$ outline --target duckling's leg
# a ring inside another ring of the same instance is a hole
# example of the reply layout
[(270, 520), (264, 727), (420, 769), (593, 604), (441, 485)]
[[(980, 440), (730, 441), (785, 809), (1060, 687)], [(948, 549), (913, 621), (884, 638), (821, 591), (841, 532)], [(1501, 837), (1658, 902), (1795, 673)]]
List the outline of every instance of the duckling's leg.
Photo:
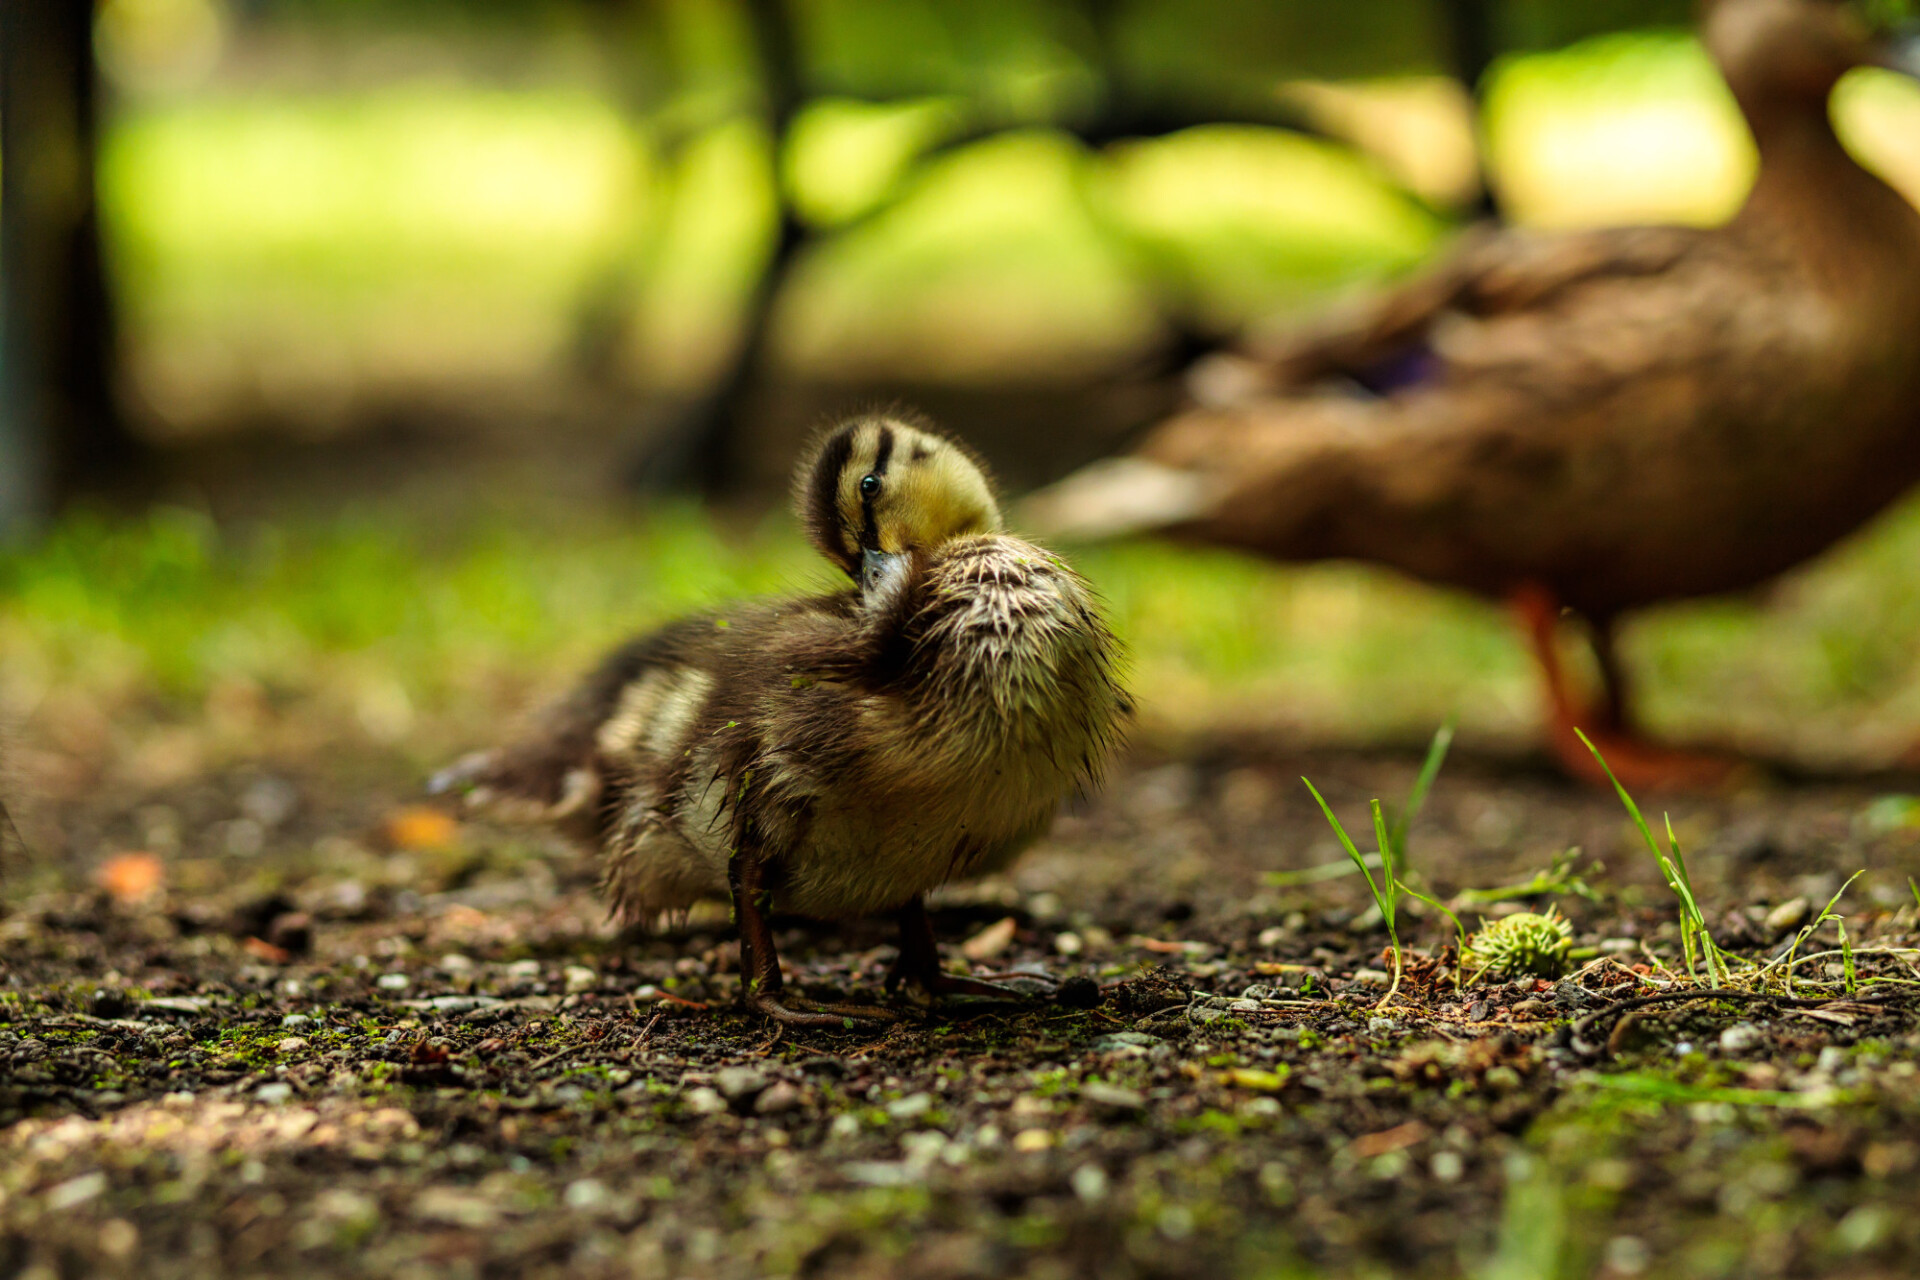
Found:
[(1710, 789), (1724, 784), (1740, 766), (1732, 758), (1665, 747), (1645, 739), (1626, 726), (1623, 685), (1608, 626), (1595, 627), (1595, 654), (1610, 687), (1600, 707), (1590, 707), (1571, 690), (1556, 645), (1561, 608), (1553, 594), (1540, 584), (1525, 584), (1511, 593), (1510, 600), (1526, 628), (1547, 688), (1551, 745), (1562, 767), (1576, 779), (1609, 786), (1606, 774), (1576, 731), (1584, 731), (1620, 783), (1630, 788), (1665, 789)]
[(766, 861), (760, 853), (737, 852), (729, 861), (729, 882), (740, 939), (743, 998), (748, 1007), (780, 1022), (796, 1026), (843, 1028), (849, 1019), (886, 1022), (897, 1021), (897, 1013), (872, 1005), (818, 1003), (796, 997), (783, 997), (783, 983), (769, 919), (772, 895), (767, 883)]
[[(936, 938), (922, 899), (916, 897), (895, 912), (900, 931), (900, 952), (884, 986), (891, 994), (904, 982), (918, 986), (932, 996), (970, 995), (1009, 1000), (1026, 1000), (1032, 998), (1020, 990), (1004, 983), (947, 973), (940, 965)], [(1052, 981), (1035, 975), (1020, 975), (1045, 982)]]

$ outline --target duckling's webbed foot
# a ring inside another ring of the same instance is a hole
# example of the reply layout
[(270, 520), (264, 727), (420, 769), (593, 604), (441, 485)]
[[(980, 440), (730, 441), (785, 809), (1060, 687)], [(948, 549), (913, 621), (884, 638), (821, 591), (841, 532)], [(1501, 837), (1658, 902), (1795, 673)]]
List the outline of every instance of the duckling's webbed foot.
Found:
[[(921, 899), (916, 898), (894, 914), (900, 929), (900, 951), (885, 983), (888, 993), (895, 993), (903, 984), (918, 987), (934, 998), (949, 996), (974, 996), (1007, 1001), (1030, 1001), (1034, 996), (1009, 982), (951, 974), (941, 968), (935, 935)], [(1041, 983), (1050, 987), (1056, 985), (1053, 980), (1039, 975), (1019, 974), (994, 977)]]
[(768, 915), (772, 896), (766, 885), (766, 867), (761, 856), (737, 853), (730, 861), (729, 877), (740, 940), (744, 1002), (749, 1008), (786, 1025), (802, 1027), (844, 1028), (850, 1020), (893, 1023), (899, 1015), (878, 1006), (819, 1002), (785, 994)]

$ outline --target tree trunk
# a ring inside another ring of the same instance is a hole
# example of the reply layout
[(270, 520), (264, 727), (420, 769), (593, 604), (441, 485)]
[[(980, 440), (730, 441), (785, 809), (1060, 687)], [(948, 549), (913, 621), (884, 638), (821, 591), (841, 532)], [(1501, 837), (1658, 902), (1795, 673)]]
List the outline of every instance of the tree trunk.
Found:
[(0, 313), (0, 535), (18, 534), (44, 522), (61, 494), (128, 461), (134, 450), (115, 409), (111, 381), (114, 343), (111, 308), (102, 268), (95, 191), (96, 91), (90, 0), (0, 0)]

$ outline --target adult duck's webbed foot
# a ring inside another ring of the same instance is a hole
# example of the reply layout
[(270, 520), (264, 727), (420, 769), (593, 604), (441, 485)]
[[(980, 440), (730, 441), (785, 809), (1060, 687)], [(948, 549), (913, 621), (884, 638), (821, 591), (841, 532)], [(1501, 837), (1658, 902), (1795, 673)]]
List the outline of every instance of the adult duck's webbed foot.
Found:
[(1667, 746), (1650, 740), (1631, 728), (1624, 673), (1614, 652), (1611, 634), (1604, 626), (1597, 629), (1595, 650), (1605, 688), (1598, 704), (1591, 707), (1572, 688), (1557, 648), (1560, 605), (1546, 589), (1530, 584), (1512, 592), (1509, 599), (1527, 632), (1546, 687), (1551, 748), (1563, 769), (1574, 778), (1602, 786), (1610, 785), (1606, 773), (1580, 736), (1583, 731), (1619, 782), (1630, 790), (1711, 790), (1725, 785), (1744, 765), (1736, 758), (1699, 750)]
[(1051, 988), (1058, 985), (1053, 979), (1037, 974), (997, 974), (986, 977), (964, 976), (947, 972), (940, 967), (936, 938), (922, 900), (917, 897), (894, 914), (900, 931), (900, 950), (885, 985), (891, 995), (904, 985), (918, 988), (935, 999), (953, 996), (968, 996), (1007, 1001), (1032, 1001), (1033, 994), (1013, 984), (1017, 982), (1036, 982)]
[(736, 853), (729, 863), (729, 879), (740, 940), (743, 1001), (748, 1008), (786, 1025), (800, 1027), (844, 1028), (850, 1020), (887, 1023), (899, 1020), (896, 1012), (874, 1005), (818, 1002), (786, 994), (768, 918), (771, 904), (765, 860), (756, 853)]

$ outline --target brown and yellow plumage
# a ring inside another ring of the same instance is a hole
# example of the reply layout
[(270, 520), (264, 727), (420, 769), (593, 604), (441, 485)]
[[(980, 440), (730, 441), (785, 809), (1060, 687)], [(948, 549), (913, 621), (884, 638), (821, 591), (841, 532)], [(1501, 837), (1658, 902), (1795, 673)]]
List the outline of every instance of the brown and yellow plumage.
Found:
[(800, 465), (795, 501), (814, 546), (859, 583), (852, 590), (686, 618), (616, 651), (521, 744), (466, 759), (434, 782), (500, 814), (560, 821), (604, 850), (607, 900), (624, 919), (643, 921), (707, 898), (733, 897), (753, 1004), (771, 1014), (798, 1022), (868, 1011), (797, 1012), (782, 1000), (765, 915), (771, 908), (831, 919), (897, 911), (904, 930), (899, 976), (939, 991), (983, 988), (939, 972), (919, 898), (939, 884), (1000, 869), (1046, 828), (1062, 799), (1097, 779), (1128, 710), (1117, 676), (1118, 648), (1087, 585), (1057, 556), (1002, 532), (998, 505), (979, 464), (953, 441), (895, 417), (862, 417), (826, 434)]

